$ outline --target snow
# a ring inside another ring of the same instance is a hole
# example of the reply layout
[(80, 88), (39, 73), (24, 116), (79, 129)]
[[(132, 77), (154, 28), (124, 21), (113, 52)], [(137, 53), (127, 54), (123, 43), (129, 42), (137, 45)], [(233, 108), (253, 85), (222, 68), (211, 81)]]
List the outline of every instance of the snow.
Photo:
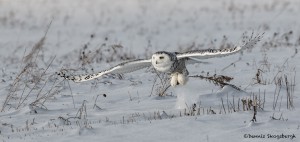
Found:
[[(147, 141), (205, 141), (209, 142), (230, 141), (234, 142), (249, 141), (300, 141), (299, 106), (300, 102), (298, 84), (300, 33), (299, 24), (300, 2), (295, 0), (272, 0), (258, 1), (194, 0), (125, 0), (121, 1), (97, 0), (39, 0), (24, 0), (20, 1), (0, 0), (0, 66), (1, 70), (0, 91), (0, 141), (6, 142), (29, 141)], [(169, 87), (164, 96), (159, 96), (160, 80), (150, 68), (122, 75), (109, 76), (91, 81), (79, 83), (65, 81), (54, 74), (62, 69), (75, 69), (69, 73), (77, 74), (103, 70), (129, 59), (150, 57), (152, 53), (161, 50), (176, 52), (198, 49), (217, 48), (241, 43), (245, 31), (247, 35), (264, 33), (263, 40), (252, 49), (228, 57), (204, 60), (207, 64), (195, 64), (187, 66), (191, 75), (213, 76), (214, 74), (228, 76), (234, 78), (229, 83), (241, 89), (239, 90), (229, 85), (221, 87), (208, 80), (191, 77), (185, 86)], [(242, 99), (254, 99), (256, 95), (262, 108), (258, 108), (256, 121), (251, 121), (254, 113), (253, 108), (243, 111)], [(52, 21), (41, 50), (34, 55), (31, 63), (23, 60), (44, 35), (51, 21)], [(259, 72), (260, 82), (256, 79)], [(288, 138), (281, 138), (282, 134)], [(291, 106), (288, 93), (291, 97)], [(26, 71), (22, 72), (26, 65)]]

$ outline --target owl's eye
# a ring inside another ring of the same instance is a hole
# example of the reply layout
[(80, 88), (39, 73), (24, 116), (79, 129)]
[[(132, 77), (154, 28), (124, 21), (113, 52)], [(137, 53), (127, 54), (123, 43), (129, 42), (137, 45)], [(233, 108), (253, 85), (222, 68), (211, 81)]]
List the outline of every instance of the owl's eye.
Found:
[(164, 57), (162, 56), (160, 56), (159, 59), (164, 59)]

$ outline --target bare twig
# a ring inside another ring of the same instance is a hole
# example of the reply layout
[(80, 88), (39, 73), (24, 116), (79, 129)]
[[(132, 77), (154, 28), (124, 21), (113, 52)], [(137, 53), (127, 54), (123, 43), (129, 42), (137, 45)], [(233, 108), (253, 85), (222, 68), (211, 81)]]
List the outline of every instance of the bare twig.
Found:
[(38, 79), (35, 83), (35, 84), (28, 93), (22, 101), (18, 104), (17, 109), (23, 104), (26, 99), (27, 101), (28, 96), (30, 95), (34, 88), (36, 88), (37, 84), (38, 85), (42, 78), (45, 74), (47, 70), (48, 70), (50, 66), (53, 62), (55, 58), (56, 57), (54, 57), (49, 64), (46, 69), (42, 72), (41, 77), (40, 75)]

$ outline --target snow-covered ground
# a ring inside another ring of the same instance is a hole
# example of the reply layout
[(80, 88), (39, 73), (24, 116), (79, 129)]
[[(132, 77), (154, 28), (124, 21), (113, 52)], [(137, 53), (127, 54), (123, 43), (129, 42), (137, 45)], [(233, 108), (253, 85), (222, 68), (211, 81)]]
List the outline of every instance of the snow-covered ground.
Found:
[[(0, 0), (0, 66), (1, 70), (0, 91), (0, 141), (6, 142), (17, 141), (160, 141), (200, 141), (208, 142), (231, 141), (300, 141), (300, 120), (299, 75), (300, 19), (300, 0), (253, 0), (249, 1), (229, 0), (124, 0), (120, 1), (102, 0), (24, 0), (20, 1)], [(196, 64), (188, 66), (191, 75), (201, 75), (205, 77), (217, 75), (232, 77), (230, 84), (235, 85), (221, 87), (208, 80), (191, 77), (186, 85), (168, 89), (163, 96), (159, 96), (161, 84), (155, 73), (150, 68), (123, 75), (111, 75), (88, 82), (78, 83), (69, 82), (57, 76), (56, 72), (65, 69), (74, 74), (89, 73), (106, 69), (125, 60), (150, 57), (152, 53), (161, 50), (182, 52), (195, 49), (222, 48), (240, 44), (244, 34), (250, 37), (253, 31), (254, 35), (265, 33), (262, 40), (252, 49), (242, 53), (222, 58), (204, 60), (211, 64)], [(252, 105), (256, 103), (257, 109), (256, 121), (252, 121), (254, 114), (254, 106), (243, 105), (242, 100), (253, 100)]]

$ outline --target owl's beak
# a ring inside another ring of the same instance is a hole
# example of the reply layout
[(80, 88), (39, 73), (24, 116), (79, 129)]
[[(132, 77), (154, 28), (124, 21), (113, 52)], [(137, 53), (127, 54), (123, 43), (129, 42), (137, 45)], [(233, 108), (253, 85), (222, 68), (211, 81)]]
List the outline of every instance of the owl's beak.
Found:
[(157, 64), (157, 61), (154, 63)]

